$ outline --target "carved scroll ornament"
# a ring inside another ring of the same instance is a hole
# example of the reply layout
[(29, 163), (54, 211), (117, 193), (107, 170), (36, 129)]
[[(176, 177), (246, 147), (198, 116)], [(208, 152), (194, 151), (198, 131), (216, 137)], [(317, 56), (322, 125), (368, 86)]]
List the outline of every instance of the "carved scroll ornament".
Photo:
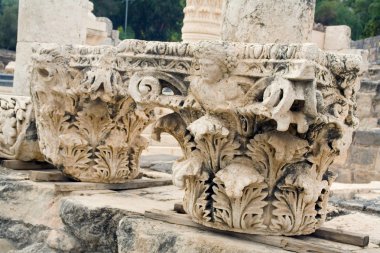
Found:
[[(354, 56), (340, 56), (322, 52), (312, 45), (242, 44), (215, 42), (203, 42), (196, 44), (155, 43), (156, 48), (162, 48), (162, 54), (149, 53), (149, 42), (142, 53), (133, 53), (134, 58), (157, 59), (157, 65), (135, 70), (129, 85), (130, 94), (141, 107), (148, 108), (158, 106), (172, 109), (173, 113), (165, 116), (156, 122), (153, 137), (159, 140), (161, 132), (171, 133), (181, 145), (184, 156), (173, 165), (173, 180), (176, 185), (185, 189), (184, 208), (194, 221), (203, 225), (220, 229), (254, 234), (291, 235), (309, 234), (321, 226), (325, 219), (329, 189), (336, 176), (327, 169), (334, 159), (349, 145), (352, 131), (357, 125), (355, 114), (355, 100), (359, 59)], [(162, 91), (168, 87), (174, 92), (168, 96)], [(169, 64), (185, 68), (164, 69)], [(186, 48), (181, 55), (175, 53), (177, 48)]]
[(43, 154), (52, 162), (61, 166), (64, 172), (80, 180), (118, 182), (133, 177), (138, 167), (138, 156), (144, 146), (140, 133), (153, 117), (151, 113), (156, 106), (168, 108), (174, 111), (155, 122), (153, 137), (159, 140), (163, 131), (175, 136), (185, 155), (173, 165), (173, 182), (185, 190), (184, 207), (194, 221), (209, 227), (253, 234), (294, 235), (313, 233), (325, 220), (329, 188), (336, 177), (327, 169), (337, 155), (349, 145), (352, 131), (357, 124), (355, 99), (360, 60), (354, 56), (336, 55), (322, 52), (313, 45), (244, 44), (216, 42), (184, 43), (149, 42), (130, 40), (122, 42), (118, 47), (42, 47), (36, 53), (32, 91), (36, 107), (37, 125)]

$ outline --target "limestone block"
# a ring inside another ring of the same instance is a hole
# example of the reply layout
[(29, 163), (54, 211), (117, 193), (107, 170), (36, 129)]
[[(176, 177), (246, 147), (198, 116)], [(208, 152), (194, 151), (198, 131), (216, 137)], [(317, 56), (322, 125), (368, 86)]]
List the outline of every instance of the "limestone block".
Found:
[(33, 43), (25, 42), (18, 42), (16, 48), (17, 53), (15, 70), (13, 88), (13, 93), (16, 95), (30, 96), (30, 62), (31, 60)]
[(289, 251), (278, 248), (246, 240), (237, 239), (231, 236), (222, 235), (203, 231), (193, 228), (185, 226), (180, 226), (158, 221), (136, 217), (126, 217), (121, 220), (118, 228), (117, 235), (119, 253), (139, 253), (162, 252), (178, 252), (191, 253), (195, 252), (210, 253), (223, 253), (227, 252), (242, 253), (260, 252), (263, 253), (285, 253)]
[(349, 164), (357, 164), (364, 165), (369, 167), (373, 167), (372, 165), (374, 164), (376, 159), (377, 151), (370, 147), (358, 147), (356, 146), (352, 148), (350, 156)]
[(325, 36), (325, 41), (324, 46), (325, 50), (337, 50), (350, 49), (351, 47), (351, 31), (350, 27), (343, 25), (339, 25), (341, 26), (328, 26), (326, 27)]
[(29, 97), (25, 97), (9, 95), (4, 95), (0, 95), (0, 158), (21, 160), (25, 161), (38, 160), (42, 161), (43, 157), (39, 150), (37, 132), (35, 124), (33, 108)]
[(372, 129), (370, 130), (359, 130), (355, 132), (354, 144), (357, 145), (368, 147), (375, 147), (380, 148), (380, 129)]
[(373, 101), (374, 95), (370, 94), (363, 93), (358, 95), (357, 100), (358, 107), (357, 111), (359, 118), (371, 117), (372, 116), (373, 108)]
[(222, 12), (224, 1), (222, 0), (186, 0), (186, 6), (184, 10), (184, 24), (182, 30), (182, 40), (186, 42), (189, 41), (212, 40), (220, 40), (221, 36)]
[(121, 183), (134, 178), (139, 174), (139, 158), (142, 151), (147, 145), (147, 141), (140, 134), (155, 116), (151, 109), (139, 109), (127, 92), (128, 86), (128, 74), (125, 69), (120, 66), (116, 48), (106, 46), (102, 47), (66, 47), (55, 44), (48, 44), (39, 48), (35, 55), (32, 77), (32, 98), (35, 108), (40, 148), (47, 161), (62, 169), (63, 173), (77, 180), (90, 182)]
[(310, 38), (310, 42), (316, 44), (320, 49), (324, 49), (325, 35), (325, 33), (320, 31), (312, 30), (312, 32)]
[(49, 43), (70, 44), (84, 44), (86, 40), (86, 26), (88, 18), (89, 4), (89, 0), (51, 0), (47, 1), (43, 0), (19, 0), (18, 30), (16, 64), (13, 91), (14, 95), (30, 95), (30, 67), (32, 48), (32, 43)]
[[(92, 13), (93, 9), (93, 4), (91, 3), (88, 13), (88, 16), (86, 30), (86, 44), (89, 45), (99, 45), (100, 43), (101, 42), (107, 38), (108, 34), (107, 26), (108, 26), (107, 22), (101, 19), (99, 19)], [(112, 27), (112, 22), (111, 25)]]
[(88, 0), (67, 0), (63, 1), (59, 0), (51, 0), (47, 1), (41, 0), (19, 0), (19, 7), (18, 34), (17, 42), (30, 42), (70, 44), (83, 44), (86, 38), (86, 27), (82, 24), (87, 22), (88, 13)]
[(356, 165), (357, 166), (353, 166), (352, 172), (353, 176), (353, 182), (360, 184), (369, 183), (373, 181), (373, 179), (375, 179), (377, 174), (374, 169), (373, 166), (367, 166), (369, 165), (364, 166), (360, 166)]
[(299, 1), (301, 0), (275, 0), (271, 1), (265, 0), (227, 0), (223, 16), (222, 33), (222, 39), (227, 41), (242, 42), (271, 43), (301, 43), (309, 41), (311, 36), (314, 19), (315, 0)]

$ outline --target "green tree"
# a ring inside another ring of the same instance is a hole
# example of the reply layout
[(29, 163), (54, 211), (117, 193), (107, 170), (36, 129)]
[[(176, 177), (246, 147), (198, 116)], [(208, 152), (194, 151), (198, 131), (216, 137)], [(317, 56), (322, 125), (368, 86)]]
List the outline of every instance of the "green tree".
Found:
[(18, 0), (0, 0), (0, 48), (3, 48), (11, 50), (15, 50), (17, 41), (17, 32), (18, 10)]
[(317, 0), (317, 3), (315, 17), (316, 22), (321, 23), (324, 25), (347, 25), (351, 27), (352, 33), (352, 38), (357, 39), (361, 36), (362, 30), (362, 24), (356, 13), (355, 13), (353, 9), (343, 2), (339, 0)]
[(317, 0), (316, 13), (315, 21), (327, 25), (347, 25), (351, 27), (352, 33), (352, 38), (355, 40), (368, 37), (375, 36), (380, 34), (380, 0)]
[[(185, 0), (163, 0), (159, 1), (155, 0), (130, 0), (128, 18), (128, 26), (127, 33), (122, 33), (125, 38), (130, 38), (134, 35), (135, 39), (166, 41), (179, 41), (181, 38), (181, 32), (183, 17), (183, 9), (185, 6)], [(94, 0), (95, 12), (94, 10), (96, 16), (106, 16), (112, 20), (114, 27), (124, 26), (125, 16), (125, 0), (111, 0), (107, 1), (101, 0)]]
[(347, 4), (353, 9), (358, 16), (361, 21), (363, 25), (363, 29), (362, 32), (361, 37), (370, 37), (375, 36), (380, 34), (380, 0), (347, 0)]

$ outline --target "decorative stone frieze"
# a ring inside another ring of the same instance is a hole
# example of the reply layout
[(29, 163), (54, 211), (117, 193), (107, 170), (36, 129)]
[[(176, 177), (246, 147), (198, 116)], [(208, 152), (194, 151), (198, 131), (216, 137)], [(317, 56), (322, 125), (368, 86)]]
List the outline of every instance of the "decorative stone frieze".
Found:
[(30, 97), (7, 95), (0, 95), (0, 157), (7, 159), (15, 159), (25, 161), (29, 161), (33, 160), (42, 161), (43, 157), (39, 150), (37, 134), (37, 130), (35, 124), (34, 114)]
[(129, 76), (125, 68), (119, 65), (116, 48), (110, 47), (63, 47), (48, 44), (38, 49), (35, 54), (31, 88), (32, 97), (36, 113), (38, 133), (41, 150), (47, 160), (58, 167), (67, 175), (77, 180), (91, 182), (114, 183), (121, 183), (134, 178), (139, 174), (139, 156), (148, 143), (140, 134), (145, 127), (153, 119), (153, 112), (137, 108), (136, 104), (127, 93)]
[[(327, 169), (336, 156), (350, 144), (352, 131), (357, 125), (355, 114), (355, 95), (357, 91), (357, 74), (359, 70), (359, 57), (324, 53), (311, 44), (292, 44), (288, 45), (268, 44), (247, 44), (215, 42), (203, 42), (195, 44), (124, 42), (124, 47), (129, 49), (130, 56), (139, 68), (130, 79), (129, 90), (132, 97), (143, 108), (162, 107), (171, 108), (174, 112), (156, 121), (153, 136), (158, 140), (162, 131), (171, 134), (179, 141), (185, 156), (173, 165), (173, 179), (175, 184), (185, 189), (184, 208), (195, 222), (214, 228), (254, 234), (291, 235), (309, 234), (322, 225), (325, 218), (329, 189), (336, 176)], [(161, 93), (164, 88), (170, 88), (174, 95), (168, 96)], [(139, 49), (132, 49), (134, 43), (140, 43)]]
[(36, 53), (33, 76), (32, 92), (35, 105), (42, 152), (52, 162), (60, 166), (64, 172), (80, 180), (119, 182), (135, 174), (138, 166), (138, 154), (144, 145), (139, 134), (150, 120), (153, 109), (159, 107), (171, 109), (173, 113), (163, 116), (155, 123), (153, 137), (159, 141), (162, 131), (175, 136), (185, 155), (173, 165), (173, 179), (175, 184), (185, 189), (184, 208), (195, 222), (214, 228), (254, 234), (295, 235), (313, 233), (325, 220), (329, 189), (336, 176), (327, 169), (335, 157), (350, 144), (352, 131), (357, 125), (355, 98), (360, 56), (339, 55), (323, 52), (311, 44), (251, 44), (220, 42), (178, 43), (150, 42), (128, 40), (115, 47), (41, 47)]
[(222, 13), (224, 0), (186, 0), (186, 6), (184, 10), (184, 24), (182, 30), (182, 38), (185, 42), (205, 40), (221, 40)]

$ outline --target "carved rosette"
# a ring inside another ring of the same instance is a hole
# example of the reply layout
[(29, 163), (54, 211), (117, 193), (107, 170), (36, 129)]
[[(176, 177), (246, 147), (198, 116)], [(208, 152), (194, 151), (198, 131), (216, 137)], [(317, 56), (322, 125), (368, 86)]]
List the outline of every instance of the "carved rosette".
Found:
[(43, 161), (43, 156), (39, 150), (36, 125), (35, 124), (34, 113), (30, 97), (7, 95), (0, 95), (0, 158), (13, 159), (25, 161), (33, 161), (31, 160)]
[(119, 67), (116, 48), (110, 47), (63, 47), (46, 44), (37, 49), (34, 55), (34, 63), (31, 90), (33, 102), (35, 107), (40, 148), (46, 160), (57, 166), (67, 175), (76, 180), (90, 182), (115, 183), (122, 183), (139, 175), (139, 156), (148, 143), (140, 134), (153, 118), (153, 114), (150, 110), (138, 109), (136, 103), (127, 93), (129, 76), (125, 69)]
[(180, 43), (169, 43), (126, 41), (119, 48), (132, 75), (129, 84), (129, 93), (140, 107), (148, 110), (155, 107), (170, 108), (174, 112), (161, 118), (155, 124), (153, 137), (159, 140), (161, 132), (166, 132), (174, 136), (182, 147), (184, 156), (173, 165), (173, 182), (185, 190), (184, 208), (195, 222), (218, 229), (254, 234), (287, 235), (311, 234), (325, 221), (329, 189), (336, 176), (327, 169), (333, 161), (350, 144), (352, 131), (357, 127), (355, 96), (357, 91), (360, 58), (348, 55), (338, 55), (322, 52), (313, 45), (244, 44), (220, 42)]

